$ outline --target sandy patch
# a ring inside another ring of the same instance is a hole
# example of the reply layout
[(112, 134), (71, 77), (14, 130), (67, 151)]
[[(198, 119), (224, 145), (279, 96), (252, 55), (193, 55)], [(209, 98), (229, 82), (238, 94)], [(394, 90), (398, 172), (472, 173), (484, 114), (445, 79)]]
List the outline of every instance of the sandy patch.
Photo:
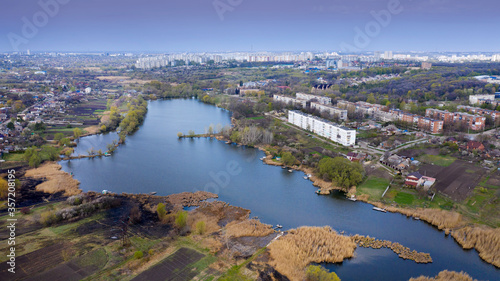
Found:
[(92, 135), (96, 134), (100, 131), (99, 126), (95, 125), (94, 126), (90, 126), (83, 129), (88, 133), (85, 135)]
[(28, 170), (25, 175), (26, 177), (39, 178), (37, 179), (45, 178), (46, 181), (36, 186), (37, 190), (45, 192), (50, 193), (64, 192), (64, 195), (67, 196), (75, 195), (81, 193), (81, 191), (79, 188), (79, 182), (76, 180), (69, 174), (61, 170), (61, 165), (53, 162), (49, 162), (35, 169)]

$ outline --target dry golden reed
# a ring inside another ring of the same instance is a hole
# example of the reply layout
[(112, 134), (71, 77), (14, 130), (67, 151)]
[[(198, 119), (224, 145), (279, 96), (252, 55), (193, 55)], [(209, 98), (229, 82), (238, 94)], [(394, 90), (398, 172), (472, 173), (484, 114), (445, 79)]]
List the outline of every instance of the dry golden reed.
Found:
[(297, 229), (288, 231), (289, 233), (272, 243), (268, 248), (270, 252), (271, 259), (270, 264), (276, 268), (276, 270), (282, 273), (292, 280), (305, 280), (305, 267), (311, 263), (318, 263), (325, 262), (332, 263), (341, 262), (346, 258), (354, 257), (353, 256), (356, 245), (351, 237), (340, 235), (329, 227), (302, 227)]
[(398, 208), (390, 206), (385, 206), (384, 204), (376, 202), (370, 202), (374, 205), (381, 208), (385, 208), (388, 212), (400, 213), (409, 216), (417, 217), (435, 226), (439, 229), (451, 228), (455, 228), (463, 224), (462, 215), (456, 212), (437, 209), (426, 209), (418, 208), (416, 209)]
[(457, 230), (453, 230), (451, 234), (455, 239), (464, 249), (468, 249), (475, 248), (479, 252), (479, 256), (486, 261), (496, 266), (496, 267), (500, 267), (500, 228), (478, 227), (473, 227), (467, 226)]
[(399, 243), (386, 240), (380, 240), (366, 236), (358, 235), (351, 236), (356, 243), (356, 244), (361, 247), (377, 249), (383, 248), (389, 248), (401, 258), (406, 259), (412, 260), (418, 263), (431, 263), (432, 261), (431, 255), (427, 253), (417, 252), (415, 250), (411, 251), (409, 248), (404, 246)]
[(269, 235), (275, 232), (271, 225), (261, 223), (260, 221), (253, 219), (249, 220), (246, 220), (242, 222), (235, 221), (230, 223), (226, 226), (226, 234), (230, 237), (244, 237), (248, 236), (261, 237)]
[(79, 181), (75, 180), (71, 175), (61, 170), (61, 165), (53, 162), (48, 162), (39, 167), (35, 169), (31, 169), (26, 172), (25, 177), (31, 177), (39, 179), (44, 178), (48, 180), (36, 186), (37, 190), (45, 192), (50, 193), (64, 192), (65, 197), (66, 196), (78, 195), (81, 191), (79, 188)]
[(464, 272), (460, 272), (460, 273), (452, 271), (445, 270), (440, 272), (437, 276), (433, 277), (429, 277), (421, 276), (417, 278), (412, 278), (408, 281), (476, 281), (478, 280), (474, 279), (466, 273)]

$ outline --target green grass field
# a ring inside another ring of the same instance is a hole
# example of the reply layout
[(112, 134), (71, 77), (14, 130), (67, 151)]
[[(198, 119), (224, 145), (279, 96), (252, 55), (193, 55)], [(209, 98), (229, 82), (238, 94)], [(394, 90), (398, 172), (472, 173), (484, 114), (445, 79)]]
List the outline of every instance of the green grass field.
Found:
[(389, 180), (372, 176), (370, 176), (359, 186), (357, 188), (357, 193), (360, 194), (367, 194), (370, 196), (369, 200), (380, 200), (383, 193), (389, 184), (390, 182)]
[(422, 162), (436, 165), (445, 167), (450, 166), (454, 161), (455, 163), (456, 158), (450, 156), (432, 155), (427, 155), (427, 154), (419, 157), (419, 160)]
[(6, 160), (7, 161), (24, 161), (23, 155), (25, 154), (23, 153), (4, 153), (2, 159)]
[(396, 203), (400, 204), (401, 205), (408, 205), (412, 204), (415, 198), (414, 195), (408, 193), (402, 192), (398, 192), (394, 199)]

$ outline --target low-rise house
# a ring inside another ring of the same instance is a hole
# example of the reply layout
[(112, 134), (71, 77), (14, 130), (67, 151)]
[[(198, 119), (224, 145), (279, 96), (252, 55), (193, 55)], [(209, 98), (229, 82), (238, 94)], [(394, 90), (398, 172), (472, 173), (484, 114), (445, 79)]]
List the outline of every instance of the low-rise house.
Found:
[(418, 172), (415, 172), (408, 174), (405, 180), (405, 185), (409, 186), (414, 187), (416, 188), (420, 183), (421, 185), (421, 180), (423, 176)]
[(476, 141), (470, 141), (467, 143), (467, 147), (466, 147), (468, 151), (472, 151), (476, 150), (477, 151), (481, 151), (481, 152), (485, 150), (485, 146), (480, 142)]
[(436, 179), (431, 177), (423, 176), (422, 175), (420, 186), (422, 186), (425, 191), (428, 191), (436, 181)]
[(366, 160), (367, 155), (365, 153), (361, 153), (349, 152), (347, 155), (347, 159), (351, 161), (352, 162), (362, 162), (365, 158)]

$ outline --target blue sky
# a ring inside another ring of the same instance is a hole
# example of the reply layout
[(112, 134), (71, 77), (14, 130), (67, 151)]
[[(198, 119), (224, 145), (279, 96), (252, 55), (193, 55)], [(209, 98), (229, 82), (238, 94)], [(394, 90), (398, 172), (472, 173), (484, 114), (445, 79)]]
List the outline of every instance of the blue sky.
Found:
[[(15, 0), (0, 0), (0, 51), (28, 50), (41, 51), (137, 51), (166, 52), (203, 51), (250, 51), (252, 47), (254, 51), (293, 51), (302, 50), (337, 51), (348, 45), (360, 51), (382, 50), (405, 51), (500, 51), (499, 18), (500, 2), (496, 0), (318, 0), (303, 1), (293, 0), (184, 0), (180, 1), (158, 0)], [(384, 27), (373, 16), (373, 12), (391, 16)], [(366, 40), (359, 40), (359, 31), (363, 32)], [(48, 13), (39, 3), (48, 3)]]

